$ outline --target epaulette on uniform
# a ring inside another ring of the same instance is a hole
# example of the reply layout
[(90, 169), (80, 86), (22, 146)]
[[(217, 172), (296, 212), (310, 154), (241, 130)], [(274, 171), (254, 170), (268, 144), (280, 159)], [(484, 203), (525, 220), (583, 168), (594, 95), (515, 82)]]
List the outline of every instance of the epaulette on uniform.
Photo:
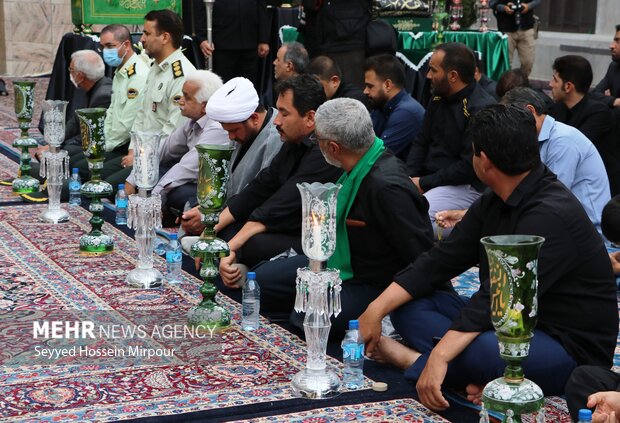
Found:
[(127, 70), (127, 77), (129, 78), (134, 75), (136, 74), (135, 65), (135, 63), (133, 63)]
[(463, 101), (463, 113), (466, 118), (469, 118), (470, 116), (470, 114), (467, 107), (468, 103), (467, 98), (464, 98)]
[(181, 62), (182, 61), (178, 60), (172, 63), (172, 68), (173, 74), (175, 79), (180, 77), (184, 76), (183, 70), (182, 67)]

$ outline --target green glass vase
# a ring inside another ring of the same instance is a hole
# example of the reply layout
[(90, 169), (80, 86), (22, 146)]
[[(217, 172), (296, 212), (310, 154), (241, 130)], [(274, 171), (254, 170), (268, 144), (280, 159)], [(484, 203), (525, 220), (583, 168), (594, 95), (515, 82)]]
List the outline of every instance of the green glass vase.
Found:
[(507, 364), (503, 376), (487, 384), (483, 391), (483, 410), (481, 414), (481, 421), (488, 421), (487, 409), (505, 414), (504, 423), (520, 422), (523, 414), (539, 413), (537, 418), (543, 417), (544, 398), (541, 388), (523, 376), (522, 361), (528, 356), (530, 343), (537, 320), (538, 307), (537, 286), (537, 271), (538, 253), (544, 241), (542, 237), (526, 235), (502, 235), (486, 237), (481, 239), (488, 258), (491, 296), (491, 318), (498, 338), (500, 355)]
[(14, 106), (19, 126), (21, 132), (20, 136), (13, 141), (12, 146), (21, 150), (20, 157), (20, 164), (18, 177), (13, 180), (12, 185), (12, 191), (19, 194), (26, 193), (30, 193), (39, 191), (39, 181), (35, 178), (29, 175), (31, 158), (28, 150), (38, 146), (38, 142), (27, 134), (29, 130), (34, 108), (35, 82), (27, 81), (15, 81), (13, 84), (15, 96), (14, 102)]
[(228, 311), (216, 303), (215, 298), (218, 290), (213, 281), (219, 274), (218, 259), (228, 256), (230, 251), (226, 242), (216, 237), (214, 227), (219, 222), (219, 215), (225, 203), (230, 166), (230, 162), (234, 147), (229, 145), (195, 145), (199, 155), (199, 175), (197, 193), (199, 207), (203, 216), (202, 221), (205, 228), (198, 241), (192, 245), (190, 253), (191, 257), (203, 259), (200, 275), (205, 281), (200, 289), (203, 299), (199, 305), (191, 309), (188, 314), (189, 325), (214, 331), (223, 330), (230, 326), (231, 317)]
[(105, 156), (105, 142), (104, 125), (106, 109), (102, 108), (77, 109), (75, 112), (79, 120), (81, 133), (83, 151), (87, 159), (91, 175), (90, 180), (82, 185), (81, 194), (90, 199), (89, 211), (93, 212), (90, 222), (92, 230), (80, 238), (80, 253), (92, 255), (106, 254), (112, 252), (114, 246), (112, 237), (102, 231), (103, 220), (100, 215), (103, 210), (102, 198), (111, 196), (113, 188), (108, 182), (101, 180), (101, 173)]

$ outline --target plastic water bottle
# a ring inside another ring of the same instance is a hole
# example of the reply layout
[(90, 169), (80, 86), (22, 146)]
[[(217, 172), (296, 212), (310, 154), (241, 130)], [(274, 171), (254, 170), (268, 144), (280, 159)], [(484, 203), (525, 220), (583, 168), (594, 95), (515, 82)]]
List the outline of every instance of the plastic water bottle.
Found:
[(81, 205), (81, 196), (80, 191), (82, 183), (81, 184), (81, 179), (79, 175), (79, 168), (72, 168), (72, 174), (69, 181), (68, 186), (70, 194), (69, 199), (69, 205)]
[(580, 409), (578, 413), (578, 423), (588, 423), (592, 422), (592, 411), (588, 409)]
[(115, 223), (118, 225), (127, 225), (127, 216), (128, 198), (126, 193), (124, 184), (119, 184), (117, 193), (115, 199), (116, 212)]
[(349, 328), (342, 343), (344, 367), (344, 374), (343, 383), (346, 388), (351, 389), (358, 389), (362, 387), (364, 383), (363, 369), (364, 359), (364, 341), (359, 331), (359, 324), (358, 320), (349, 320)]
[(255, 272), (247, 272), (246, 281), (242, 289), (242, 320), (241, 325), (243, 330), (250, 331), (258, 329), (259, 325), (260, 299), (260, 288), (257, 281)]
[(160, 256), (165, 254), (167, 249), (167, 242), (162, 238), (158, 236), (157, 235), (154, 239), (153, 244), (153, 252), (158, 255), (160, 255)]
[(182, 251), (181, 246), (178, 240), (177, 234), (170, 234), (170, 239), (167, 247), (165, 256), (166, 258), (166, 280), (172, 284), (177, 284), (181, 282), (182, 258)]

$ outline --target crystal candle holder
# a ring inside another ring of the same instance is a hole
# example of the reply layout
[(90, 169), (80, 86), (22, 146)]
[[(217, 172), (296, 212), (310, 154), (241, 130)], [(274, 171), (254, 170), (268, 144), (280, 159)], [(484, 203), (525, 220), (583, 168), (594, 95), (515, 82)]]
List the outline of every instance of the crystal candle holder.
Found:
[(52, 223), (57, 223), (69, 221), (69, 215), (66, 210), (62, 209), (60, 203), (60, 199), (63, 180), (69, 177), (69, 159), (67, 151), (59, 149), (65, 137), (65, 119), (66, 109), (68, 102), (60, 100), (47, 100), (43, 103), (44, 117), (44, 132), (45, 138), (49, 146), (49, 151), (45, 151), (42, 157), (40, 169), (40, 175), (47, 178), (47, 187), (49, 195), (49, 203), (48, 208), (39, 217), (41, 221)]
[(488, 32), (489, 30), (488, 26), (489, 16), (489, 5), (488, 0), (480, 0), (478, 6), (479, 22), (480, 20), (479, 29), (480, 32)]
[(138, 194), (129, 195), (127, 227), (135, 229), (135, 237), (138, 249), (138, 266), (127, 274), (126, 282), (129, 286), (143, 289), (160, 288), (164, 279), (160, 271), (153, 267), (153, 242), (156, 236), (156, 229), (161, 229), (161, 197), (157, 194), (152, 194), (151, 190), (157, 185), (159, 177), (159, 146), (162, 135), (158, 133), (136, 132), (131, 131), (130, 135), (134, 146), (134, 166), (133, 170), (138, 190)]
[(13, 84), (15, 96), (14, 106), (21, 134), (13, 141), (12, 146), (21, 150), (20, 157), (20, 164), (18, 177), (13, 180), (12, 185), (12, 191), (19, 194), (26, 193), (30, 193), (39, 191), (39, 181), (35, 178), (29, 175), (31, 158), (28, 150), (38, 146), (38, 142), (27, 134), (29, 130), (34, 108), (34, 90), (36, 83), (28, 81), (15, 81)]
[(450, 18), (452, 21), (448, 28), (453, 31), (457, 31), (461, 29), (461, 25), (460, 25), (459, 21), (463, 16), (463, 6), (461, 0), (452, 0), (450, 8)]
[(199, 155), (199, 172), (197, 197), (202, 216), (202, 223), (206, 226), (198, 241), (191, 246), (190, 256), (202, 259), (200, 274), (204, 281), (200, 289), (203, 299), (199, 305), (191, 308), (188, 314), (188, 321), (190, 326), (207, 329), (212, 332), (224, 330), (230, 326), (231, 318), (230, 313), (224, 308), (217, 304), (215, 298), (218, 290), (213, 282), (219, 274), (218, 259), (228, 256), (230, 252), (228, 245), (225, 241), (216, 237), (214, 227), (219, 222), (219, 215), (225, 203), (227, 186), (229, 177), (230, 162), (234, 147), (230, 145), (216, 145), (200, 144), (195, 146)]
[(336, 215), (337, 197), (341, 184), (302, 183), (297, 185), (302, 197), (302, 247), (305, 254), (309, 259), (309, 267), (297, 270), (295, 308), (296, 312), (305, 312), (304, 323), (304, 330), (307, 346), (307, 366), (293, 377), (291, 386), (295, 395), (306, 398), (317, 399), (334, 397), (340, 393), (341, 382), (337, 374), (326, 366), (326, 349), (331, 325), (330, 316), (337, 316), (341, 311), (340, 293), (341, 289), (341, 281), (338, 269), (327, 269), (327, 261), (336, 249)]
[(82, 147), (88, 162), (89, 169), (91, 173), (91, 179), (81, 186), (81, 195), (90, 199), (89, 211), (93, 212), (90, 222), (92, 230), (80, 238), (80, 253), (94, 255), (112, 253), (114, 246), (112, 237), (104, 233), (101, 228), (104, 222), (100, 215), (103, 210), (102, 198), (111, 196), (113, 189), (110, 183), (102, 180), (100, 175), (105, 155), (105, 145), (104, 124), (106, 109), (102, 108), (78, 109), (75, 112), (79, 120), (82, 139)]
[(542, 237), (526, 235), (502, 235), (487, 237), (480, 239), (488, 256), (491, 298), (491, 318), (498, 338), (500, 355), (507, 363), (503, 377), (496, 379), (485, 386), (482, 398), (483, 405), (480, 422), (489, 422), (487, 409), (505, 414), (504, 422), (521, 422), (521, 415), (536, 413), (536, 422), (544, 422), (544, 398), (542, 390), (533, 382), (524, 378), (521, 362), (528, 356), (530, 343), (537, 320), (538, 303), (537, 290), (537, 269), (538, 253), (544, 241)]

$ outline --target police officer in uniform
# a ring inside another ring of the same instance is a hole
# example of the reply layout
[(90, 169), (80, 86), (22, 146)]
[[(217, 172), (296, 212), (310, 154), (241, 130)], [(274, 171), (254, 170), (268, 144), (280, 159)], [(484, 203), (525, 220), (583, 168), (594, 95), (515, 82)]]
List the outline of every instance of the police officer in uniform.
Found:
[[(146, 52), (154, 61), (148, 74), (142, 107), (139, 110), (131, 131), (139, 131), (158, 132), (166, 136), (170, 135), (176, 127), (182, 124), (186, 119), (181, 114), (178, 104), (182, 96), (182, 88), (185, 81), (185, 73), (196, 69), (184, 55), (180, 48), (183, 36), (183, 24), (178, 15), (168, 9), (151, 11), (146, 15), (141, 41)], [(133, 145), (130, 144), (128, 154), (120, 159), (121, 170), (112, 172), (104, 166), (102, 177), (116, 189), (119, 183), (124, 183), (131, 171), (133, 163)]]

